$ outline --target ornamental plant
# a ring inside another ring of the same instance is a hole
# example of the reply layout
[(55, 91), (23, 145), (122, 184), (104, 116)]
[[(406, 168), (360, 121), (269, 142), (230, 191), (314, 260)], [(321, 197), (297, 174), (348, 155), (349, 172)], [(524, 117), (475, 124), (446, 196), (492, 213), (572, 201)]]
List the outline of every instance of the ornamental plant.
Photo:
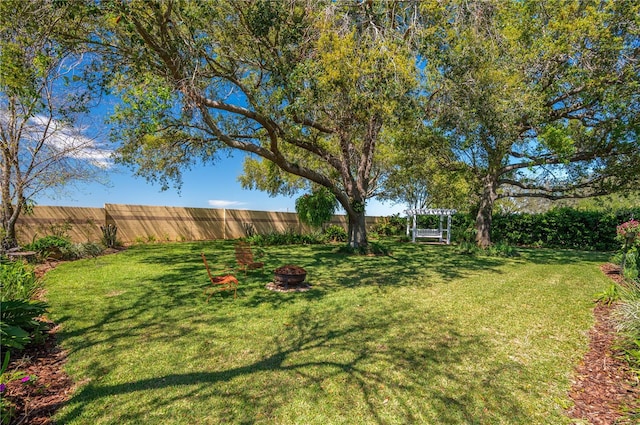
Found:
[(35, 381), (35, 376), (31, 376), (21, 371), (7, 371), (9, 363), (9, 352), (6, 352), (4, 359), (0, 368), (0, 424), (9, 424), (15, 412), (15, 407), (13, 403), (6, 398), (5, 393), (7, 390), (7, 384), (14, 381), (19, 381), (24, 385), (31, 384)]
[(621, 267), (623, 275), (624, 276), (632, 280), (636, 280), (638, 276), (637, 260), (637, 247), (640, 242), (638, 238), (638, 234), (640, 230), (640, 222), (636, 220), (632, 219), (618, 226), (617, 227), (617, 232), (616, 239), (621, 242), (623, 246), (622, 250), (623, 254)]
[(640, 223), (638, 220), (632, 219), (618, 226), (617, 227), (617, 239), (626, 244), (632, 244), (638, 241), (637, 237), (640, 230)]

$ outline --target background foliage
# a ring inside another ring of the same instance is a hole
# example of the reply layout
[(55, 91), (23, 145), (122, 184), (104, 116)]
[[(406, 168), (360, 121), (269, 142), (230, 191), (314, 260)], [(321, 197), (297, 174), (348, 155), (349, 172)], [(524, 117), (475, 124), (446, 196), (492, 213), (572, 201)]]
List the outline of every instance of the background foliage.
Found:
[[(557, 208), (538, 214), (525, 213), (513, 214), (502, 213), (493, 215), (492, 240), (497, 243), (517, 245), (602, 251), (614, 251), (619, 249), (619, 244), (616, 240), (616, 226), (628, 220), (631, 216), (640, 218), (640, 207), (609, 211), (585, 211), (568, 208)], [(464, 214), (458, 213), (453, 218), (452, 236), (454, 241), (473, 241), (475, 216), (471, 214)]]

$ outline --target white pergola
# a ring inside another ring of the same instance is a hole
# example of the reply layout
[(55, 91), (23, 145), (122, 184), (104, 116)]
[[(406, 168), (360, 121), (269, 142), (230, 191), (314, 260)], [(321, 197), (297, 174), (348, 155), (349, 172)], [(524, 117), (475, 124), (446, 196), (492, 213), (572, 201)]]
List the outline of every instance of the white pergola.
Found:
[[(451, 221), (451, 216), (457, 212), (455, 209), (432, 209), (423, 208), (421, 209), (409, 209), (404, 211), (407, 216), (412, 218), (412, 228), (407, 220), (407, 235), (408, 237), (411, 230), (412, 240), (415, 244), (416, 238), (434, 238), (439, 240), (439, 242), (445, 242), (450, 245)], [(439, 229), (417, 229), (417, 217), (421, 215), (439, 216)], [(447, 218), (446, 229), (444, 226), (444, 218)]]

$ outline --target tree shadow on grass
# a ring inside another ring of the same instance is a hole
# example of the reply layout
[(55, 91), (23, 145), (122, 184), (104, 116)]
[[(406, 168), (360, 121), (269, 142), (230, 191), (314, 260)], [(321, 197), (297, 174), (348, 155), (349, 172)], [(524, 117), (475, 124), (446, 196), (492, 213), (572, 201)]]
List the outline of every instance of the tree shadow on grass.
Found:
[[(403, 287), (422, 287), (443, 284), (453, 279), (466, 277), (478, 273), (502, 273), (498, 268), (508, 260), (497, 258), (479, 258), (458, 254), (453, 247), (406, 244), (395, 244), (392, 255), (372, 257), (340, 254), (335, 246), (289, 247), (271, 247), (267, 255), (264, 270), (236, 273), (240, 283), (237, 299), (233, 299), (232, 293), (222, 292), (215, 294), (207, 305), (203, 291), (211, 286), (199, 253), (205, 251), (210, 257), (212, 270), (222, 269), (234, 259), (232, 243), (216, 243), (177, 244), (173, 247), (155, 245), (139, 248), (139, 252), (127, 252), (143, 263), (158, 265), (160, 272), (132, 286), (130, 282), (114, 283), (115, 287), (122, 286), (124, 290), (103, 294), (95, 307), (100, 307), (105, 311), (97, 322), (70, 332), (62, 333), (61, 338), (80, 338), (84, 335), (93, 335), (76, 346), (81, 349), (109, 340), (114, 341), (126, 337), (131, 333), (147, 334), (150, 329), (161, 327), (171, 321), (193, 320), (196, 324), (202, 308), (209, 312), (219, 309), (252, 308), (267, 305), (275, 310), (300, 302), (317, 302), (338, 290), (366, 287), (388, 290)], [(265, 287), (273, 278), (271, 270), (288, 262), (304, 266), (308, 272), (308, 282), (313, 286), (310, 291), (298, 293), (280, 293), (269, 291)], [(556, 253), (552, 250), (527, 250), (524, 261), (540, 263), (591, 261), (595, 254), (573, 251)], [(190, 330), (177, 327), (171, 332), (171, 337), (185, 336)], [(193, 317), (175, 317), (174, 312), (186, 309)], [(133, 328), (119, 329), (120, 323), (141, 323)], [(71, 318), (63, 315), (59, 320), (62, 324)]]
[[(317, 418), (324, 417), (329, 423), (341, 415), (359, 423), (438, 423), (443, 424), (526, 423), (527, 418), (514, 392), (525, 391), (505, 384), (501, 377), (517, 375), (520, 371), (516, 364), (475, 366), (492, 346), (482, 335), (465, 334), (457, 323), (432, 315), (426, 318), (432, 326), (407, 329), (382, 307), (370, 314), (354, 317), (350, 323), (336, 323), (337, 311), (328, 311), (319, 317), (318, 312), (302, 312), (295, 323), (283, 331), (282, 335), (271, 336), (271, 349), (257, 360), (243, 362), (239, 358), (231, 368), (221, 364), (211, 366), (205, 358), (195, 371), (168, 373), (158, 377), (138, 379), (134, 376), (115, 384), (104, 384), (96, 380), (80, 387), (58, 419), (61, 423), (82, 420), (88, 407), (107, 400), (111, 403), (128, 403), (140, 394), (154, 393), (149, 402), (135, 405), (137, 410), (118, 409), (115, 419), (120, 423), (142, 423), (157, 412), (182, 401), (207, 404), (211, 409), (207, 412), (166, 412), (164, 420), (169, 420), (173, 414), (190, 416), (194, 423), (252, 423), (277, 419), (286, 422), (286, 415), (291, 414), (289, 403), (307, 401), (317, 409)], [(496, 409), (487, 413), (487, 406)], [(162, 414), (155, 423), (162, 423)]]
[[(413, 308), (410, 300), (394, 299), (391, 306), (375, 301), (363, 307), (363, 312), (352, 306), (343, 307), (354, 314), (346, 316), (331, 304), (311, 312), (298, 313), (281, 335), (267, 335), (273, 346), (258, 359), (244, 362), (237, 358), (232, 365), (210, 365), (205, 358), (201, 367), (185, 371), (181, 368), (158, 377), (137, 379), (133, 376), (118, 384), (103, 384), (97, 379), (81, 386), (59, 418), (61, 423), (84, 419), (86, 408), (114, 397), (122, 404), (142, 392), (151, 391), (155, 394), (149, 403), (135, 404), (131, 411), (124, 413), (119, 409), (118, 422), (141, 423), (168, 404), (187, 400), (205, 400), (213, 409), (206, 418), (193, 416), (195, 421), (244, 423), (265, 422), (287, 410), (291, 400), (303, 394), (314, 402), (331, 404), (333, 410), (344, 409), (349, 414), (355, 406), (362, 406), (353, 416), (366, 415), (370, 423), (393, 423), (392, 416), (406, 423), (474, 424), (495, 423), (529, 423), (516, 394), (527, 390), (505, 383), (521, 372), (518, 363), (477, 365), (492, 348), (485, 336), (466, 334), (456, 322), (426, 313), (418, 323), (405, 321), (402, 311)], [(265, 269), (270, 270), (285, 263), (294, 263), (307, 268), (313, 289), (309, 292), (289, 294), (275, 293), (263, 288), (270, 278), (269, 271), (238, 276), (241, 281), (240, 296), (235, 301), (230, 293), (218, 294), (207, 304), (201, 290), (210, 285), (199, 254), (210, 246), (192, 243), (176, 250), (153, 249), (151, 254), (135, 253), (140, 262), (161, 266), (160, 272), (131, 287), (131, 282), (123, 283), (124, 291), (107, 295), (93, 306), (97, 311), (94, 323), (59, 333), (67, 347), (80, 356), (91, 347), (98, 346), (99, 358), (87, 367), (88, 375), (96, 377), (107, 373), (110, 347), (200, 337), (195, 330), (207, 325), (209, 339), (217, 339), (215, 322), (241, 327), (248, 313), (260, 307), (276, 310), (292, 305), (317, 304), (329, 295), (341, 290), (365, 287), (389, 289), (406, 286), (426, 286), (483, 272), (499, 273), (506, 259), (465, 257), (449, 247), (401, 245), (391, 255), (379, 257), (350, 256), (337, 253), (334, 247), (274, 247), (268, 251)], [(234, 258), (229, 244), (215, 245), (211, 258), (216, 267)], [(553, 256), (538, 254), (533, 261), (555, 261)], [(338, 401), (326, 395), (330, 388), (341, 393)], [(58, 321), (63, 324), (73, 318), (64, 316)], [(332, 409), (321, 414), (331, 416)]]

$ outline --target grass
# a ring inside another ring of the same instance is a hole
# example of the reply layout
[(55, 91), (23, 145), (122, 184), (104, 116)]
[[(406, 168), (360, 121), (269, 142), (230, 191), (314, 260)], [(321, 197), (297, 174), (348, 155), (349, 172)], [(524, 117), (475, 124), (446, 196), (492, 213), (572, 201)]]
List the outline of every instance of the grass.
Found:
[[(607, 259), (602, 254), (551, 250), (523, 250), (519, 258), (474, 257), (458, 254), (452, 246), (389, 243), (391, 256), (347, 256), (330, 246), (268, 247), (265, 270), (238, 275), (241, 289), (235, 301), (231, 292), (215, 294), (208, 305), (202, 292), (208, 282), (199, 254), (203, 249), (214, 271), (233, 263), (233, 248), (230, 242), (212, 242), (137, 246), (115, 255), (63, 264), (47, 275), (46, 284), (52, 319), (61, 324), (60, 341), (70, 354), (66, 369), (78, 383), (78, 389), (55, 419), (64, 424), (212, 424), (225, 423), (250, 424), (569, 424), (563, 410), (571, 405), (567, 395), (573, 370), (588, 347), (586, 333), (592, 324), (593, 295), (608, 285), (597, 265)], [(289, 262), (306, 268), (312, 291), (283, 295), (263, 288), (272, 277), (269, 271)]]

